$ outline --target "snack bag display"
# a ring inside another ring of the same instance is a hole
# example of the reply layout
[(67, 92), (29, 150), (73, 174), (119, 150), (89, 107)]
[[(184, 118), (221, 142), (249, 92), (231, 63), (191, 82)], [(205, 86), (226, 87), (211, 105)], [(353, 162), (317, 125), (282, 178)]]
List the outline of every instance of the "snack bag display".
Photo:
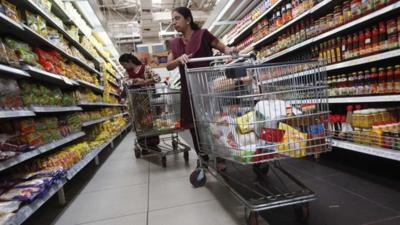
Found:
[(292, 157), (298, 158), (306, 156), (306, 152), (307, 140), (308, 135), (299, 131), (291, 126), (284, 123), (279, 123), (279, 129), (285, 131), (285, 133), (283, 137), (283, 144), (278, 145), (278, 151), (285, 152), (284, 154), (289, 156)]
[(43, 189), (36, 187), (28, 187), (26, 188), (14, 188), (0, 195), (0, 200), (5, 201), (11, 201), (15, 200), (20, 201), (31, 201), (35, 199), (40, 193)]
[(6, 0), (2, 0), (1, 2), (4, 8), (5, 15), (12, 19), (13, 20), (19, 22), (20, 20), (19, 11), (18, 13), (17, 7), (13, 4)]

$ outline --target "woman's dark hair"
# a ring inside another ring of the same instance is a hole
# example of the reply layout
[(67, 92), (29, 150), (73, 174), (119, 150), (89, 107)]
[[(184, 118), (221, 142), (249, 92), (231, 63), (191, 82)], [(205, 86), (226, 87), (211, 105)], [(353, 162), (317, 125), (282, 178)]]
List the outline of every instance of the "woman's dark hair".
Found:
[(126, 54), (122, 54), (119, 58), (119, 62), (122, 63), (128, 63), (130, 62), (136, 65), (142, 65), (142, 63), (137, 57), (130, 53), (124, 53)]
[(192, 13), (190, 9), (186, 7), (178, 7), (173, 10), (173, 11), (177, 12), (183, 16), (186, 20), (190, 19), (190, 25), (193, 30), (199, 30), (200, 28), (194, 21)]

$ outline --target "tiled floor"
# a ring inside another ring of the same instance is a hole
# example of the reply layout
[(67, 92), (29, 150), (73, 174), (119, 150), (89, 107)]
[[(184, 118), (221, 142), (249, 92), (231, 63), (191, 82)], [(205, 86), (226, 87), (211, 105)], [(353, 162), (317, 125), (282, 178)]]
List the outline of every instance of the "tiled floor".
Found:
[[(155, 158), (136, 160), (133, 155), (132, 149), (134, 138), (130, 133), (114, 151), (107, 151), (102, 154), (101, 168), (91, 165), (80, 173), (65, 189), (68, 202), (66, 206), (59, 206), (55, 197), (38, 211), (25, 225), (151, 225), (244, 225), (244, 208), (225, 188), (209, 175), (206, 187), (195, 189), (189, 183), (188, 178), (196, 164), (195, 154), (191, 151), (189, 164), (185, 163), (182, 156), (174, 157), (168, 157), (168, 168), (164, 169), (160, 165), (159, 159)], [(357, 168), (353, 162), (338, 164), (335, 157), (359, 157), (359, 155), (341, 156), (331, 154), (317, 162), (311, 159), (282, 161), (283, 166), (317, 193), (318, 199), (311, 203), (311, 215), (308, 225), (394, 225), (400, 224), (400, 186), (396, 178), (390, 179), (371, 172), (364, 168)], [(263, 212), (262, 215), (268, 222), (262, 219), (260, 224), (281, 225), (298, 225), (291, 207), (286, 207)], [(187, 140), (188, 133), (181, 135)]]

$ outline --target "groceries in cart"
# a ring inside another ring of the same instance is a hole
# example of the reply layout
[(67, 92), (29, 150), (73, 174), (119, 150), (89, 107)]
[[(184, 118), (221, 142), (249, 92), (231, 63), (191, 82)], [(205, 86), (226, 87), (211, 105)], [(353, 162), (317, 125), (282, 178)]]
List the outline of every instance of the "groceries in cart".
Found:
[(325, 135), (324, 117), (316, 116), (311, 116), (316, 109), (316, 104), (293, 104), (280, 100), (263, 100), (257, 102), (254, 107), (244, 107), (242, 108), (238, 105), (231, 105), (230, 111), (222, 112), (217, 112), (211, 120), (210, 131), (213, 141), (216, 145), (220, 155), (227, 157), (232, 157), (236, 160), (247, 162), (255, 162), (263, 160), (271, 159), (275, 157), (303, 157), (312, 151), (318, 151), (318, 147), (313, 146), (323, 145), (325, 141)]

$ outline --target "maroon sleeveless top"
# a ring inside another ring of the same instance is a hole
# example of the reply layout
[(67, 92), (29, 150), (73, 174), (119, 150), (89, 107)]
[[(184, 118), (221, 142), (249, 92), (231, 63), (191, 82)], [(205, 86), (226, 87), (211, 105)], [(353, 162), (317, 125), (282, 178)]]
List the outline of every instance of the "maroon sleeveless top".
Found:
[[(212, 48), (211, 43), (217, 39), (216, 37), (211, 34), (208, 30), (204, 29), (198, 29), (200, 30), (195, 30), (189, 42), (185, 45), (182, 38), (175, 38), (170, 41), (170, 46), (174, 59), (179, 57), (184, 54), (194, 54), (190, 57), (192, 58), (207, 57), (212, 56)], [(180, 64), (179, 69), (181, 76), (181, 123), (182, 127), (188, 129), (193, 127), (193, 119), (192, 115), (193, 113), (190, 106), (190, 97), (188, 91), (187, 81), (184, 66)], [(203, 67), (209, 66), (210, 62), (198, 62), (194, 63), (187, 63), (188, 68), (192, 68)]]

